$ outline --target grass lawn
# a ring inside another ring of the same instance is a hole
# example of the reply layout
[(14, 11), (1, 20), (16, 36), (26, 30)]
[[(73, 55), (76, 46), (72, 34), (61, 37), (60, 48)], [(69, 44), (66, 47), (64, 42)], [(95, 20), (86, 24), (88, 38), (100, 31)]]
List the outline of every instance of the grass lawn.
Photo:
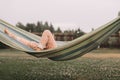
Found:
[(77, 59), (72, 60), (68, 61), (53, 61), (46, 58), (36, 58), (27, 54), (26, 53), (11, 49), (1, 49), (0, 52), (0, 80), (120, 80), (120, 50), (116, 49), (99, 49), (89, 53)]

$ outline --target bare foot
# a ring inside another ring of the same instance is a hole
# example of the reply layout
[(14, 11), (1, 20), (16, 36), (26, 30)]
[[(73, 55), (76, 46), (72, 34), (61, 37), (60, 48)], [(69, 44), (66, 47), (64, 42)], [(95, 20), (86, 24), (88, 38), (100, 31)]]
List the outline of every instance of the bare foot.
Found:
[(10, 32), (9, 31), (6, 27), (4, 30), (4, 32), (10, 36), (10, 37), (15, 38), (16, 38), (16, 36)]
[(5, 28), (4, 31), (6, 34), (9, 34), (9, 32), (7, 28)]

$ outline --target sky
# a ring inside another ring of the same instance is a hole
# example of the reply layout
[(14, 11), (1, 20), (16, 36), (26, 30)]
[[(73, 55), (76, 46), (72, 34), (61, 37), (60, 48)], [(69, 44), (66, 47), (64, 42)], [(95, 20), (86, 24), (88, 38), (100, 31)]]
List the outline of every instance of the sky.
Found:
[(79, 28), (85, 32), (90, 32), (93, 27), (95, 29), (105, 24), (111, 20), (117, 17), (120, 10), (120, 0), (0, 0), (0, 19), (2, 19), (13, 25), (15, 25), (19, 22), (25, 24), (29, 22), (30, 23), (37, 23), (37, 21), (41, 21), (43, 22), (48, 21), (48, 22), (53, 24), (53, 25), (56, 29), (59, 27), (63, 30), (69, 29), (69, 30), (73, 29), (77, 29)]

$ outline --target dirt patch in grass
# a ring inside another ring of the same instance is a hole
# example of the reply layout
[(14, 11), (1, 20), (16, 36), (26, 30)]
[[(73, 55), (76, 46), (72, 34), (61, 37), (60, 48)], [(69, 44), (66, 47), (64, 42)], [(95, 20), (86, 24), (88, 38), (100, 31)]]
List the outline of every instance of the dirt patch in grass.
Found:
[(4, 58), (8, 57), (7, 58), (9, 57), (10, 58), (15, 58), (28, 59), (35, 59), (36, 57), (30, 55), (24, 52), (12, 49), (1, 49), (0, 52), (0, 57)]
[[(82, 56), (82, 57), (87, 58), (120, 58), (120, 49), (116, 49), (102, 48), (103, 49), (99, 48), (101, 49), (97, 49)], [(37, 58), (28, 54), (27, 53), (12, 49), (1, 49), (0, 52), (0, 57), (12, 57), (16, 58), (29, 59), (37, 59)]]
[(104, 48), (100, 49), (102, 48), (95, 50), (86, 54), (83, 56), (81, 57), (92, 58), (120, 58), (120, 49), (114, 49)]
[(91, 54), (89, 53), (81, 57), (92, 58), (120, 58), (120, 54), (111, 53), (109, 54)]

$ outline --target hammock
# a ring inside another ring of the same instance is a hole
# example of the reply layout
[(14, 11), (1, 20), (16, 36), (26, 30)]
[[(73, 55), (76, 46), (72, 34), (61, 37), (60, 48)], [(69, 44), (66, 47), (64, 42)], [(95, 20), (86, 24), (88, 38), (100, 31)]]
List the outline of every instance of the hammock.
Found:
[[(0, 20), (0, 41), (5, 44), (9, 46), (18, 50), (23, 51), (29, 54), (39, 58), (40, 57), (46, 57), (52, 60), (59, 61), (69, 60), (77, 58), (95, 49), (105, 40), (113, 33), (120, 29), (120, 16), (118, 16), (118, 17), (114, 19), (108, 23), (91, 32), (84, 35), (83, 36), (71, 41), (64, 44), (65, 45), (60, 45), (56, 48), (47, 50), (37, 51), (34, 50), (18, 41), (10, 37), (6, 34), (5, 34), (3, 30), (6, 28), (8, 28), (10, 31), (18, 36), (22, 37), (29, 40), (39, 42), (40, 38), (39, 36), (33, 34), (21, 29), (10, 24), (2, 20)], [(57, 43), (59, 43), (58, 41)]]

